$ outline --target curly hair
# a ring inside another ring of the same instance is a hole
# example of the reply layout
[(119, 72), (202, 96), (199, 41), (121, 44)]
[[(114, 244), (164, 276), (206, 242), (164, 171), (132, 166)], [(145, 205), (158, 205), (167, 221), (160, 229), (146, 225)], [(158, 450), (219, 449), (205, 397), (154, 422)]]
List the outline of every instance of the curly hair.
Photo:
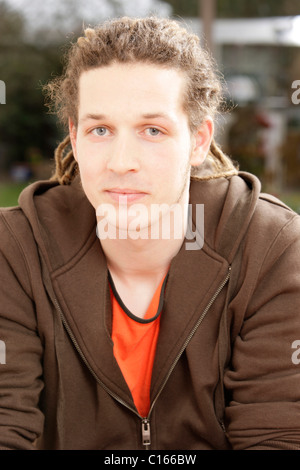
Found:
[[(49, 108), (56, 113), (67, 130), (69, 117), (77, 126), (77, 119), (79, 96), (79, 80), (82, 73), (92, 68), (107, 66), (113, 63), (132, 63), (141, 62), (179, 70), (186, 74), (186, 86), (183, 98), (183, 107), (188, 116), (191, 132), (195, 131), (206, 116), (214, 117), (218, 111), (222, 102), (221, 81), (215, 69), (214, 63), (208, 52), (201, 47), (199, 37), (190, 33), (174, 20), (153, 17), (143, 18), (132, 18), (125, 17), (118, 19), (110, 20), (94, 28), (85, 28), (84, 35), (71, 45), (66, 55), (66, 62), (63, 74), (50, 82), (44, 87)], [(53, 178), (57, 180), (62, 184), (69, 184), (78, 172), (77, 164), (70, 149), (70, 138), (69, 134), (57, 148), (55, 154), (56, 169)], [(236, 174), (237, 170), (232, 161), (220, 148), (213, 138), (208, 157), (213, 164), (215, 170), (209, 175), (201, 177), (206, 179)], [(198, 169), (194, 168), (191, 175), (196, 176)]]

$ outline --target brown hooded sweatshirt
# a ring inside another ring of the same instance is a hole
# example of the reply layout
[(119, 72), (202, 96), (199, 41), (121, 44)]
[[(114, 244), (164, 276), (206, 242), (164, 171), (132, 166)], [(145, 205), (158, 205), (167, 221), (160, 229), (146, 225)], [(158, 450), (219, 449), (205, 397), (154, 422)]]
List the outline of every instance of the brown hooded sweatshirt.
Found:
[(151, 385), (151, 407), (148, 416), (139, 416), (129, 390), (113, 355), (111, 335), (111, 311), (106, 261), (96, 231), (96, 217), (77, 180), (67, 187), (51, 182), (39, 182), (28, 187), (20, 196), (19, 207), (2, 209), (0, 213), (0, 346), (0, 449), (149, 449), (153, 450), (238, 449), (300, 449), (300, 366), (296, 350), (300, 335), (300, 217), (277, 200), (261, 193), (258, 179), (243, 172), (237, 176), (202, 182), (191, 180), (190, 204), (204, 204), (204, 244), (199, 249), (187, 250), (185, 243), (172, 261), (167, 280), (159, 335)]

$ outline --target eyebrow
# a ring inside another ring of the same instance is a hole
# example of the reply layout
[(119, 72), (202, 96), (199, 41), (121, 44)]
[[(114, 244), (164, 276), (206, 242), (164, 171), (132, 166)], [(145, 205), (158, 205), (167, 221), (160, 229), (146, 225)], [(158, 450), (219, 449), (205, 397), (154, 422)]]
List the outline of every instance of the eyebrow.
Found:
[(95, 114), (89, 113), (83, 116), (83, 117), (79, 119), (79, 123), (86, 122), (84, 121), (91, 120), (102, 120), (106, 118), (105, 115), (101, 114)]
[[(141, 115), (141, 118), (146, 119), (152, 119), (161, 118), (174, 122), (174, 120), (171, 116), (166, 113), (162, 112), (158, 112), (160, 113), (146, 113)], [(97, 114), (89, 113), (80, 118), (79, 123), (86, 122), (84, 121), (91, 120), (103, 120), (107, 119), (107, 116), (103, 114)]]
[(149, 119), (162, 118), (171, 121), (173, 121), (173, 118), (169, 115), (167, 113), (163, 113), (164, 112), (160, 113), (147, 113), (142, 115), (142, 118)]

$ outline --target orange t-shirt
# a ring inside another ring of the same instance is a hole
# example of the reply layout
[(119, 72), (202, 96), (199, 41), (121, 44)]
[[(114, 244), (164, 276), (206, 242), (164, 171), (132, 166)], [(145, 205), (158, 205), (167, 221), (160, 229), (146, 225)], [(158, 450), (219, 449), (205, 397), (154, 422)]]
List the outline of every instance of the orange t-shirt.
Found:
[(123, 303), (118, 294), (113, 283), (111, 276), (109, 274), (112, 309), (112, 339), (114, 344), (113, 351), (116, 359), (132, 395), (136, 407), (139, 413), (142, 417), (146, 417), (149, 411), (150, 405), (150, 388), (153, 365), (160, 325), (160, 315), (163, 303), (164, 283), (166, 278), (161, 281), (154, 295), (146, 313), (143, 319), (135, 316), (129, 311)]

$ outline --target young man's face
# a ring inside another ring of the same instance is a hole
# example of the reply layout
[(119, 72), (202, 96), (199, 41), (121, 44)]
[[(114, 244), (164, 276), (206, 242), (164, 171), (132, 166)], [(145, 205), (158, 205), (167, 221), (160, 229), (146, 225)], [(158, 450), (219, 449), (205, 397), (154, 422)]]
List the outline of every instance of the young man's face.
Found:
[(184, 75), (175, 70), (142, 63), (128, 64), (115, 64), (105, 67), (93, 69), (83, 73), (80, 78), (79, 91), (78, 124), (76, 128), (70, 120), (70, 132), (74, 155), (78, 163), (83, 188), (92, 205), (97, 209), (103, 203), (113, 205), (117, 210), (120, 204), (142, 204), (149, 209), (154, 204), (166, 204), (171, 205), (188, 201), (189, 178), (191, 165), (198, 165), (202, 163), (208, 151), (212, 135), (212, 124), (210, 120), (204, 122), (198, 133), (191, 135), (187, 116), (182, 105), (185, 82)]

